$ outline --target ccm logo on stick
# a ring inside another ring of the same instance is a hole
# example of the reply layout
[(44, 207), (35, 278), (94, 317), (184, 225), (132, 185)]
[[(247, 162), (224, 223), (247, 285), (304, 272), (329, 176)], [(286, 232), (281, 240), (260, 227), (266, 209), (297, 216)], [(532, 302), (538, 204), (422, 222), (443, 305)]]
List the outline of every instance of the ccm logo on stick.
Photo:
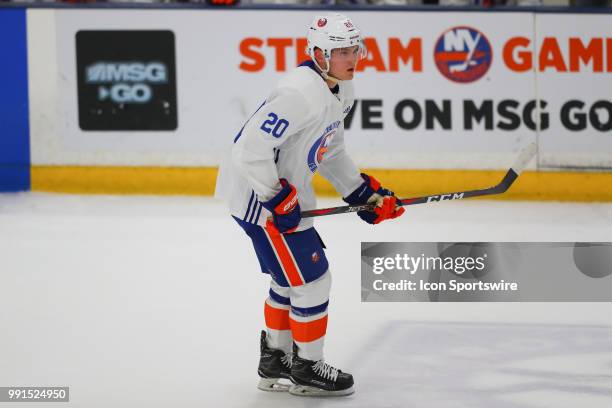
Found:
[(427, 202), (439, 201), (448, 200), (462, 199), (464, 197), (464, 193), (453, 193), (455, 194), (450, 194), (436, 195), (428, 197)]

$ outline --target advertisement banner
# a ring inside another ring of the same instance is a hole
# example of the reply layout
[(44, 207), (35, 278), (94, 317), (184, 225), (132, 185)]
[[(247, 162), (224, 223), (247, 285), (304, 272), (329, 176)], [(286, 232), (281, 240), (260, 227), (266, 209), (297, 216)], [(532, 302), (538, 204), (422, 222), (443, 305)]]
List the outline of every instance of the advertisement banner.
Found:
[(79, 126), (83, 131), (94, 130), (173, 130), (177, 128), (177, 107), (176, 98), (174, 34), (170, 31), (104, 30), (106, 31), (79, 31), (76, 35), (79, 122)]
[[(30, 36), (41, 41), (53, 37), (57, 72), (48, 68), (48, 50), (34, 51), (31, 79), (50, 95), (56, 95), (58, 109), (54, 112), (40, 102), (32, 114), (35, 165), (217, 166), (234, 137), (283, 74), (305, 59), (306, 31), (315, 13), (301, 10), (230, 10), (30, 10), (28, 14), (40, 23), (30, 27)], [(589, 163), (606, 167), (612, 150), (603, 130), (610, 124), (605, 96), (591, 96), (595, 78), (589, 73), (563, 72), (563, 76), (548, 80), (549, 71), (533, 68), (536, 57), (548, 64), (548, 53), (542, 54), (540, 44), (545, 40), (534, 32), (535, 14), (470, 12), (444, 13), (399, 11), (392, 13), (354, 10), (349, 14), (364, 34), (369, 56), (360, 62), (354, 82), (356, 100), (345, 122), (348, 149), (360, 167), (391, 169), (506, 169), (518, 151), (529, 142), (543, 140), (544, 164), (564, 164), (559, 155), (575, 143), (582, 145), (574, 151), (575, 165)], [(158, 85), (153, 77), (146, 80), (128, 79), (130, 69), (145, 71), (158, 59), (172, 71), (171, 64), (158, 55), (143, 55), (129, 44), (128, 29), (144, 34), (138, 43), (157, 43), (154, 32), (172, 32), (176, 49), (176, 104), (171, 100), (173, 79), (167, 76), (168, 95), (157, 95), (149, 104), (137, 105)], [(113, 32), (118, 36), (113, 40), (97, 39), (104, 46), (92, 51), (88, 64), (100, 63), (113, 48), (122, 56), (116, 61), (105, 60), (104, 71), (115, 78), (105, 83), (83, 82), (86, 67), (79, 66), (79, 32)], [(569, 107), (572, 116), (593, 108), (596, 120), (579, 133), (557, 131), (568, 126), (560, 109), (570, 98), (585, 100), (585, 107)], [(591, 67), (603, 67), (595, 79), (602, 93), (612, 81), (604, 55), (589, 59)], [(592, 15), (578, 16), (585, 30), (583, 46), (595, 37), (593, 49), (610, 42), (597, 30), (588, 31)], [(164, 124), (147, 130), (136, 111), (148, 108)], [(578, 75), (571, 96), (558, 94), (568, 78)], [(536, 28), (543, 31), (548, 18), (555, 22), (558, 15), (547, 15)], [(580, 157), (578, 153), (596, 153), (597, 159)], [(574, 139), (588, 134), (589, 144)], [(559, 45), (567, 34), (558, 34)], [(100, 116), (98, 103), (105, 104)]]
[(538, 72), (536, 85), (538, 94), (546, 105), (545, 109), (550, 119), (543, 124), (539, 139), (539, 166), (546, 168), (595, 169), (612, 169), (612, 63), (612, 26), (610, 22), (610, 15), (581, 15), (578, 19), (576, 15), (565, 14), (537, 14), (536, 21), (537, 52), (529, 57), (529, 63), (524, 67), (531, 66)]

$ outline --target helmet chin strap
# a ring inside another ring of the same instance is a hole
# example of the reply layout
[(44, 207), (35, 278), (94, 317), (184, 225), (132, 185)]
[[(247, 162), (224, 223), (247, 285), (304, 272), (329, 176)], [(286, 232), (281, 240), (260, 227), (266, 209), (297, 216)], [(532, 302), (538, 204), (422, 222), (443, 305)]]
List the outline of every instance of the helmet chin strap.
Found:
[(329, 69), (329, 61), (327, 58), (325, 59), (327, 67), (326, 69), (321, 68), (314, 57), (313, 61), (315, 65), (319, 70), (319, 72), (323, 78), (324, 80), (333, 82), (335, 86), (340, 80), (337, 78), (333, 76), (328, 73)]
[(333, 82), (334, 86), (340, 81), (339, 79), (334, 77), (334, 76), (329, 75), (328, 73), (322, 72), (322, 76), (325, 80)]

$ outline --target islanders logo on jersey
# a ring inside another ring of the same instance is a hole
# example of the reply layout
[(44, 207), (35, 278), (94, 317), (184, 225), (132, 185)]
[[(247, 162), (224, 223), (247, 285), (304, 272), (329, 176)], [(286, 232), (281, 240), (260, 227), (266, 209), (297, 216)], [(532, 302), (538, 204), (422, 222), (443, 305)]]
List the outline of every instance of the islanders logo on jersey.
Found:
[(321, 162), (323, 161), (324, 155), (327, 151), (332, 140), (341, 122), (337, 121), (326, 127), (324, 131), (322, 136), (317, 139), (309, 150), (307, 158), (308, 162), (308, 166), (312, 173), (316, 172), (317, 169)]
[(451, 28), (444, 32), (438, 39), (435, 45), (434, 52), (434, 60), (439, 71), (448, 79), (454, 82), (463, 83), (469, 83), (477, 80), (484, 76), (489, 69), (492, 61), (492, 48), (488, 40), (483, 33), (473, 28), (465, 26), (461, 26)]

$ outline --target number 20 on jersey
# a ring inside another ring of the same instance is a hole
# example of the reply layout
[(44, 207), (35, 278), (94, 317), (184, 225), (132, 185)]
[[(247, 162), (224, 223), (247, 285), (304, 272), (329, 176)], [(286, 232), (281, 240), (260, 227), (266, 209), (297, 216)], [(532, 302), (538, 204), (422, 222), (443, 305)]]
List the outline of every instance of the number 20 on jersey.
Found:
[(289, 125), (288, 121), (284, 119), (279, 119), (277, 114), (270, 112), (268, 115), (268, 120), (264, 121), (260, 128), (262, 130), (276, 138), (280, 138), (284, 133)]

